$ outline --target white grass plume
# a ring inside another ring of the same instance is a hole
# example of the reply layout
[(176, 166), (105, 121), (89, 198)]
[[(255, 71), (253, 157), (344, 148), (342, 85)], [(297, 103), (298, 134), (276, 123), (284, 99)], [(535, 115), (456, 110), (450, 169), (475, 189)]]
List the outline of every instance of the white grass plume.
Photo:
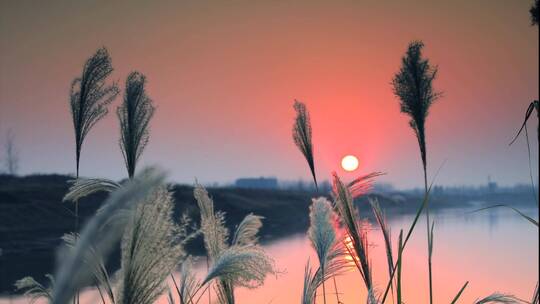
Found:
[(323, 197), (312, 200), (312, 204), (310, 207), (310, 226), (308, 232), (308, 236), (319, 260), (320, 267), (324, 270), (330, 254), (332, 250), (339, 243), (333, 226), (334, 216), (335, 218), (330, 201)]
[(141, 204), (136, 209), (124, 232), (121, 245), (121, 268), (118, 275), (119, 284), (117, 297), (120, 304), (150, 304), (155, 302), (159, 296), (167, 291), (166, 279), (174, 268), (185, 254), (181, 245), (175, 241), (176, 225), (172, 219), (172, 209), (173, 205), (171, 194), (166, 188), (162, 187), (155, 191)]
[(70, 181), (72, 184), (69, 189), (67, 194), (63, 197), (63, 202), (70, 201), (76, 202), (85, 197), (98, 192), (112, 192), (116, 190), (122, 186), (118, 183), (111, 180), (100, 178), (79, 178), (74, 180)]
[(204, 241), (206, 250), (210, 259), (214, 260), (219, 256), (221, 252), (227, 248), (228, 235), (228, 231), (224, 224), (224, 216), (221, 212), (214, 213), (214, 205), (212, 200), (209, 196), (207, 191), (201, 185), (197, 183), (194, 189), (194, 196), (199, 206), (201, 217), (201, 231), (204, 237)]
[(76, 246), (63, 260), (56, 270), (56, 282), (51, 303), (54, 304), (65, 304), (71, 299), (80, 286), (80, 284), (88, 279), (91, 274), (90, 270), (84, 266), (84, 258), (89, 247), (94, 246), (97, 253), (106, 258), (111, 251), (113, 246), (120, 238), (124, 227), (121, 223), (116, 226), (114, 222), (110, 222), (107, 233), (99, 233), (103, 226), (118, 212), (128, 209), (132, 209), (159, 186), (163, 183), (165, 176), (161, 171), (153, 169), (147, 169), (140, 173), (136, 178), (129, 182), (121, 188), (113, 192), (104, 203), (102, 212), (97, 213), (84, 227), (81, 233)]
[(219, 303), (235, 304), (234, 291), (235, 286), (254, 288), (261, 286), (267, 274), (275, 272), (273, 262), (257, 244), (257, 234), (262, 224), (261, 217), (250, 214), (246, 216), (237, 228), (233, 237), (232, 244), (229, 244), (229, 232), (225, 225), (224, 213), (214, 211), (214, 204), (205, 188), (197, 183), (194, 189), (194, 196), (199, 206), (201, 217), (201, 228), (208, 257), (211, 264), (207, 275), (201, 284), (210, 284), (213, 280), (217, 281), (215, 288)]
[(252, 245), (258, 243), (258, 238), (257, 234), (262, 226), (262, 221), (263, 217), (254, 215), (249, 213), (242, 221), (238, 226), (233, 237), (232, 244), (233, 246), (236, 245), (242, 246), (247, 245)]
[[(89, 246), (84, 257), (84, 264), (92, 273), (93, 278), (98, 289), (102, 296), (101, 289), (104, 289), (110, 303), (115, 303), (115, 299), (112, 284), (106, 268), (105, 263), (100, 255), (98, 254), (93, 246)], [(63, 235), (62, 239), (65, 245), (72, 250), (76, 247), (79, 236), (77, 233), (69, 233)]]
[(16, 281), (14, 285), (17, 291), (24, 291), (23, 295), (30, 299), (30, 304), (35, 303), (38, 299), (42, 298), (46, 298), (48, 302), (52, 300), (52, 289), (54, 286), (54, 277), (50, 274), (46, 274), (45, 277), (49, 280), (50, 286), (46, 287), (38, 282), (32, 277), (28, 276), (23, 278)]
[(235, 286), (240, 286), (250, 288), (256, 288), (263, 285), (266, 275), (274, 272), (273, 262), (263, 250), (258, 246), (232, 246), (221, 253), (218, 259), (214, 261), (202, 283), (204, 284), (216, 278), (232, 282)]

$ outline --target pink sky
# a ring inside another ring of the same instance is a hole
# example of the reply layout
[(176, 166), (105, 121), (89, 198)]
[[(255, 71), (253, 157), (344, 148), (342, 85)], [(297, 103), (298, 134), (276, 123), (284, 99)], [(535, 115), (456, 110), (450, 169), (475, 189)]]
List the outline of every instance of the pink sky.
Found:
[[(309, 178), (307, 165), (292, 142), (293, 98), (306, 102), (312, 117), (317, 171), (321, 180), (328, 178), (330, 171), (338, 168), (340, 158), (346, 154), (356, 154), (360, 160), (359, 174), (375, 170), (389, 173), (380, 180), (402, 187), (421, 186), (422, 174), (416, 139), (391, 90), (390, 82), (409, 41), (419, 38), (426, 43), (425, 54), (440, 68), (436, 86), (445, 96), (433, 106), (427, 124), (428, 164), (431, 175), (446, 158), (447, 162), (438, 179), (438, 183), (452, 185), (485, 183), (488, 175), (504, 185), (528, 181), (527, 153), (523, 139), (511, 148), (507, 145), (519, 125), (529, 101), (538, 98), (538, 27), (531, 27), (528, 12), (531, 1), (423, 1), (242, 1), (169, 1), (158, 3), (131, 1), (90, 3), (17, 1), (0, 1), (0, 139), (9, 127), (16, 133), (21, 162), (21, 173), (70, 173), (75, 171), (73, 132), (68, 107), (68, 93), (71, 80), (80, 74), (84, 61), (103, 45), (109, 49), (115, 69), (111, 79), (118, 80), (122, 91), (128, 72), (138, 70), (148, 77), (148, 93), (158, 107), (151, 125), (151, 139), (139, 165), (158, 164), (169, 170), (173, 180), (191, 183), (195, 177), (204, 182), (227, 182), (241, 176), (275, 176), (288, 179)], [(119, 130), (115, 110), (122, 98), (117, 98), (108, 116), (92, 130), (82, 149), (81, 175), (120, 178), (126, 174), (118, 144)], [(529, 128), (533, 140), (536, 136), (536, 120)]]

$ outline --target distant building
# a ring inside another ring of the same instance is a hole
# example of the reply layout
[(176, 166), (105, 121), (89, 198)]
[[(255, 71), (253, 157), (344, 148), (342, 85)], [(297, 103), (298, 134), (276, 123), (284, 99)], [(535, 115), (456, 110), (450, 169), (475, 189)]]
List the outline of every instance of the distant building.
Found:
[(278, 188), (278, 183), (277, 179), (272, 177), (268, 178), (264, 177), (260, 177), (258, 178), (240, 178), (235, 181), (235, 186), (238, 188), (261, 189), (274, 189)]

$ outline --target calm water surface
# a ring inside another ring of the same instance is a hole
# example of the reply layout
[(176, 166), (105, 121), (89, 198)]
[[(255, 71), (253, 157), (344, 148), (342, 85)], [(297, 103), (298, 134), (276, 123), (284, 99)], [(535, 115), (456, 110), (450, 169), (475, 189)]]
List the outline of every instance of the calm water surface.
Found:
[[(470, 282), (459, 303), (471, 303), (479, 297), (485, 296), (495, 291), (511, 293), (523, 299), (530, 300), (538, 277), (538, 228), (510, 211), (502, 209), (494, 209), (472, 214), (468, 210), (458, 209), (438, 212), (434, 214), (435, 221), (433, 266), (435, 299), (441, 303), (449, 303), (466, 280)], [(300, 303), (304, 269), (308, 257), (314, 264), (317, 259), (305, 235), (295, 235), (264, 246), (275, 260), (277, 267), (284, 273), (267, 278), (264, 286), (256, 290), (236, 289), (237, 303)], [(427, 276), (425, 219), (422, 218), (406, 248), (404, 255), (403, 280), (403, 292), (406, 303), (427, 303)], [(384, 289), (388, 276), (385, 252), (381, 232), (375, 229), (370, 233), (371, 255), (374, 280), (379, 291)], [(355, 303), (365, 303), (366, 293), (358, 273), (354, 269), (336, 279), (340, 301), (346, 304)], [(412, 220), (412, 216), (397, 216), (388, 219), (392, 229), (393, 243), (395, 243), (400, 229), (407, 230)], [(81, 303), (98, 303), (99, 299), (94, 291), (85, 291)], [(338, 303), (334, 294), (334, 288), (331, 280), (327, 285), (327, 303)], [(1, 299), (0, 303), (28, 303), (27, 299), (18, 297), (10, 299)], [(527, 212), (537, 219), (537, 209), (532, 209)], [(206, 267), (201, 265), (199, 270), (202, 277)], [(318, 303), (322, 303), (322, 297), (317, 297)], [(200, 303), (209, 303), (206, 298)], [(167, 303), (164, 298), (160, 303)]]

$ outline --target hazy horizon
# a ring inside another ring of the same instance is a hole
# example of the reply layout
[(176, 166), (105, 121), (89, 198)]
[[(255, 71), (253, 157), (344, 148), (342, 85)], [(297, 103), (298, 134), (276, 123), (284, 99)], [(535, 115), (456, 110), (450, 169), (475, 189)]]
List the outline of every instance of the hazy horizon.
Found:
[[(329, 179), (331, 171), (336, 170), (347, 179), (373, 171), (387, 172), (378, 181), (391, 183), (399, 188), (421, 187), (422, 173), (417, 141), (392, 92), (390, 82), (409, 41), (419, 38), (425, 42), (425, 55), (440, 68), (434, 87), (445, 95), (432, 106), (427, 124), (428, 170), (431, 178), (446, 159), (445, 164), (436, 180), (441, 185), (485, 185), (488, 176), (501, 185), (530, 182), (525, 138), (520, 138), (512, 147), (507, 146), (521, 123), (528, 104), (538, 97), (538, 27), (529, 26), (529, 1), (433, 1), (415, 2), (416, 10), (406, 9), (410, 2), (380, 3), (376, 1), (303, 1), (294, 3), (237, 1), (212, 3), (195, 1), (148, 3), (142, 1), (77, 3), (66, 1), (37, 2), (27, 1), (0, 1), (0, 144), (4, 142), (6, 130), (13, 129), (20, 154), (20, 173), (75, 173), (74, 138), (68, 103), (71, 80), (80, 75), (84, 63), (100, 46), (108, 47), (115, 70), (110, 80), (118, 81), (121, 93), (109, 108), (109, 115), (92, 129), (84, 144), (81, 159), (81, 176), (121, 179), (127, 175), (118, 143), (119, 127), (115, 111), (121, 101), (126, 77), (134, 69), (148, 76), (148, 93), (158, 107), (151, 124), (150, 141), (138, 167), (156, 164), (168, 170), (172, 181), (190, 184), (196, 178), (204, 183), (227, 183), (239, 177), (275, 176), (280, 179), (310, 180), (309, 169), (291, 139), (294, 98), (304, 101), (311, 112), (316, 170), (321, 180)], [(339, 169), (340, 157), (354, 153), (360, 160), (360, 169), (351, 174)], [(534, 176), (538, 176), (535, 121), (529, 128), (533, 159)]]

